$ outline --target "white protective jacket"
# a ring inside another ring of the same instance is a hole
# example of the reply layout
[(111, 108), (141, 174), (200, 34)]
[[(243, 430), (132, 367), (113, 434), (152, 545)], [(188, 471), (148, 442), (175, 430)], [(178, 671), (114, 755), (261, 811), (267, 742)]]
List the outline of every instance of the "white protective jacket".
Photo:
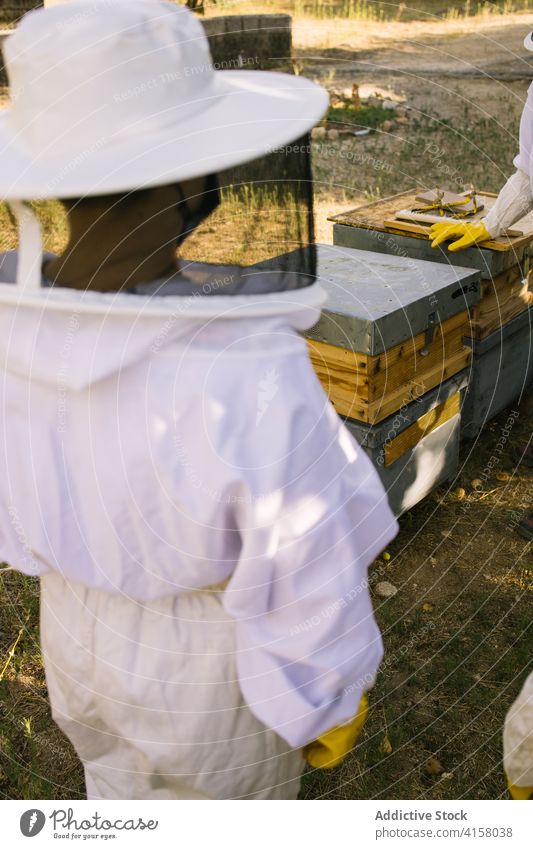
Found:
[[(256, 296), (173, 298), (42, 289), (42, 303), (3, 303), (0, 312), (0, 355), (3, 363), (0, 471), (0, 559), (33, 577), (54, 571), (87, 587), (133, 599), (154, 600), (229, 581), (222, 600), (226, 612), (236, 620), (237, 666), (243, 697), (258, 718), (296, 748), (354, 715), (362, 693), (372, 685), (383, 649), (368, 591), (366, 568), (398, 531), (377, 473), (336, 415), (310, 365), (304, 340), (296, 333), (316, 322), (324, 295), (317, 283), (303, 290)], [(0, 255), (0, 282), (14, 282), (16, 254)], [(137, 307), (134, 319), (121, 308)]]
[(511, 707), (506, 717), (503, 738), (504, 760), (504, 768), (510, 783), (517, 787), (525, 787), (533, 789), (533, 671), (527, 678), (519, 695)]
[(532, 162), (533, 144), (533, 82), (528, 89), (527, 99), (522, 113), (519, 134), (519, 152), (515, 158), (513, 163), (517, 169), (502, 188), (495, 203), (490, 211), (484, 219), (485, 226), (492, 237), (496, 238), (517, 221), (533, 209), (533, 191), (532, 184), (533, 166)]

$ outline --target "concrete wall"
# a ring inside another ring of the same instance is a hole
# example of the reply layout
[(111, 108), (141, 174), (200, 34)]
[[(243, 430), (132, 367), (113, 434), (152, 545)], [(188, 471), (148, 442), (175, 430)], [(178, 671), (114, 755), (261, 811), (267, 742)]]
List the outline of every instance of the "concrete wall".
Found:
[[(292, 73), (292, 18), (285, 14), (268, 14), (266, 15), (244, 15), (224, 16), (202, 20), (208, 37), (215, 67), (222, 69), (242, 68), (254, 70), (274, 70)], [(1, 60), (1, 48), (3, 39), (9, 33), (5, 30), (0, 30), (0, 84), (5, 84), (6, 80)], [(42, 5), (26, 0), (20, 6)]]
[(43, 0), (0, 0), (0, 22), (4, 23), (9, 22), (9, 23), (17, 21), (23, 14), (32, 9), (43, 5)]
[(5, 38), (9, 34), (9, 30), (0, 29), (0, 85), (5, 85), (7, 81), (5, 71), (3, 66), (2, 51), (2, 45)]
[(222, 68), (227, 67), (244, 67), (248, 69), (292, 71), (292, 20), (289, 14), (264, 14), (262, 15), (235, 15), (212, 18), (202, 21), (209, 40), (215, 66)]

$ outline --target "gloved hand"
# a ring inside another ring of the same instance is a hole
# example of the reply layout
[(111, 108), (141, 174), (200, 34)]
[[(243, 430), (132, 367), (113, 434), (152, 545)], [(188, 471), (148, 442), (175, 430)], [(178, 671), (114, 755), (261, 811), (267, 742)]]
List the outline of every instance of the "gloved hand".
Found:
[(452, 252), (458, 251), (484, 241), (490, 240), (491, 236), (482, 219), (481, 221), (471, 222), (460, 221), (454, 222), (440, 222), (433, 224), (430, 231), (431, 247), (435, 248), (445, 241), (454, 239), (447, 249)]
[(368, 700), (365, 694), (361, 699), (357, 714), (350, 722), (334, 728), (303, 748), (303, 753), (305, 758), (312, 767), (330, 769), (340, 764), (353, 748), (366, 720), (368, 712)]

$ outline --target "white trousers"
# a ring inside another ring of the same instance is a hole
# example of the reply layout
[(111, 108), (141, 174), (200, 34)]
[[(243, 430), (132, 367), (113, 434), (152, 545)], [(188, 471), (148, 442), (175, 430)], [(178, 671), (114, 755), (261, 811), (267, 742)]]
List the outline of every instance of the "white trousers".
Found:
[(84, 766), (88, 799), (296, 799), (304, 763), (300, 750), (291, 750), (284, 740), (257, 720), (243, 701), (237, 678), (235, 659), (234, 624), (223, 609), (216, 592), (196, 592), (147, 603), (92, 590), (52, 573), (41, 578), (41, 642), (53, 718), (71, 741)]

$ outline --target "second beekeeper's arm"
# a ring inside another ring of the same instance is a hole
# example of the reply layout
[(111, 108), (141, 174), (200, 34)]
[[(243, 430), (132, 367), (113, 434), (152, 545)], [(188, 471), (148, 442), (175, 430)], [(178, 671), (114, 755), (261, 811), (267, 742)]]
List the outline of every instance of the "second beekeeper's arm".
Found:
[(495, 203), (485, 218), (475, 222), (458, 221), (454, 222), (439, 222), (431, 228), (432, 247), (436, 247), (446, 241), (450, 241), (449, 250), (454, 252), (501, 235), (517, 221), (533, 209), (533, 194), (531, 182), (531, 152), (533, 145), (533, 83), (529, 89), (520, 124), (519, 152), (513, 161), (516, 169), (501, 190)]

